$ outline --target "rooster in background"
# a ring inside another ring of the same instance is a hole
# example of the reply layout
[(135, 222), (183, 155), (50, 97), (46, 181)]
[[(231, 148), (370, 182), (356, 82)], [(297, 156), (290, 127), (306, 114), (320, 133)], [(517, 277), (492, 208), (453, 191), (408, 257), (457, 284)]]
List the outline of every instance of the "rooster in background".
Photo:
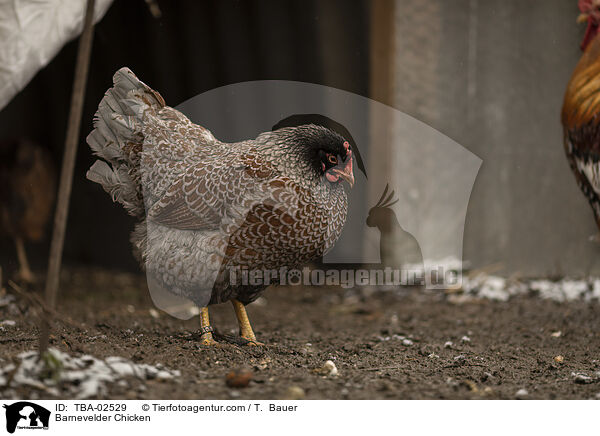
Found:
[[(570, 166), (575, 175), (578, 185), (588, 200), (593, 210), (597, 225), (600, 230), (600, 116), (600, 49), (600, 39), (598, 35), (600, 20), (600, 0), (579, 0), (579, 6), (581, 13), (577, 20), (579, 22), (587, 22), (587, 27), (581, 47), (583, 54), (573, 73), (566, 90), (562, 111), (562, 122), (564, 129), (564, 146)], [(600, 233), (594, 238), (600, 241)]]
[(25, 140), (10, 140), (0, 142), (0, 232), (14, 239), (19, 266), (18, 280), (30, 283), (34, 282), (35, 278), (30, 268), (25, 249), (25, 241), (37, 242), (42, 239), (53, 206), (55, 193), (55, 172), (52, 160), (47, 150), (32, 142)]

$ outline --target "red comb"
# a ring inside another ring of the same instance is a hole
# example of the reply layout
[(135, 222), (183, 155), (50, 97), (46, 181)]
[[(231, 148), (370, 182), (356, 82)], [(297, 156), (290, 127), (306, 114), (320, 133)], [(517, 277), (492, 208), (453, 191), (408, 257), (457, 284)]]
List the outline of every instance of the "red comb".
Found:
[(581, 12), (584, 13), (589, 11), (592, 7), (592, 0), (579, 0), (578, 2), (578, 6)]

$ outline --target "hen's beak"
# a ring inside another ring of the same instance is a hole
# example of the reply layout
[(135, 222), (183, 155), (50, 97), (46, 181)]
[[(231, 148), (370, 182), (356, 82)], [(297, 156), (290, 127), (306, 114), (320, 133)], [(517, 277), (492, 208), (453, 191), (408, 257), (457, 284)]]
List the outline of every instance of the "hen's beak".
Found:
[(576, 20), (578, 24), (584, 23), (588, 21), (589, 15), (588, 13), (581, 13), (577, 18), (577, 20)]
[(351, 156), (343, 169), (334, 168), (330, 171), (347, 182), (350, 186), (352, 188), (354, 184), (354, 179), (352, 165), (352, 158)]

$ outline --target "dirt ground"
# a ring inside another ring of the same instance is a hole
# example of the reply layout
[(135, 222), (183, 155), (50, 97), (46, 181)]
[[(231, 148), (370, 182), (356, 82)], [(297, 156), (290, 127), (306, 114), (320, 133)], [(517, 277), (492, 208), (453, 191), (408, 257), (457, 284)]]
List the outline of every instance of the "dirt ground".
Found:
[[(364, 292), (314, 288), (270, 288), (259, 302), (247, 308), (258, 338), (266, 346), (252, 347), (223, 342), (219, 347), (202, 347), (197, 338), (198, 320), (181, 321), (162, 313), (157, 317), (147, 291), (144, 276), (87, 269), (70, 269), (64, 274), (59, 311), (74, 321), (72, 325), (57, 323), (51, 346), (73, 354), (88, 353), (98, 357), (122, 356), (137, 362), (160, 364), (182, 371), (176, 380), (144, 382), (145, 387), (111, 385), (105, 398), (118, 399), (513, 399), (587, 399), (599, 396), (600, 346), (600, 308), (597, 303), (557, 303), (532, 296), (513, 298), (508, 303), (483, 300), (459, 302), (440, 291), (405, 290)], [(16, 305), (0, 307), (0, 320), (15, 320), (15, 326), (4, 325), (0, 332), (0, 365), (23, 351), (37, 347), (37, 317), (26, 299), (17, 296)], [(211, 321), (219, 333), (229, 336), (237, 332), (234, 313), (229, 303), (211, 308)], [(254, 374), (248, 387), (235, 389), (226, 386), (225, 374), (237, 367), (249, 367)], [(333, 360), (339, 372), (337, 376), (325, 376), (315, 373), (327, 360)], [(16, 393), (22, 398), (49, 398), (21, 387)], [(575, 377), (580, 372), (590, 377)]]

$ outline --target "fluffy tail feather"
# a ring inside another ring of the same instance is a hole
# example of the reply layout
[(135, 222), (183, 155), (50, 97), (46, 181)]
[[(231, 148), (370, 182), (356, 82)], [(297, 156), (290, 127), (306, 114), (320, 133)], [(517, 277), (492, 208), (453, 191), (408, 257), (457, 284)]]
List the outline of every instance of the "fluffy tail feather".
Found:
[(87, 142), (94, 154), (105, 160), (95, 162), (88, 171), (86, 177), (93, 182), (100, 184), (113, 200), (122, 204), (129, 214), (136, 216), (144, 216), (144, 207), (139, 172), (139, 161), (144, 139), (142, 131), (145, 118), (164, 107), (165, 103), (160, 94), (141, 82), (127, 67), (118, 70), (113, 77), (113, 87), (108, 90), (100, 103), (94, 118), (94, 130), (87, 136)]

